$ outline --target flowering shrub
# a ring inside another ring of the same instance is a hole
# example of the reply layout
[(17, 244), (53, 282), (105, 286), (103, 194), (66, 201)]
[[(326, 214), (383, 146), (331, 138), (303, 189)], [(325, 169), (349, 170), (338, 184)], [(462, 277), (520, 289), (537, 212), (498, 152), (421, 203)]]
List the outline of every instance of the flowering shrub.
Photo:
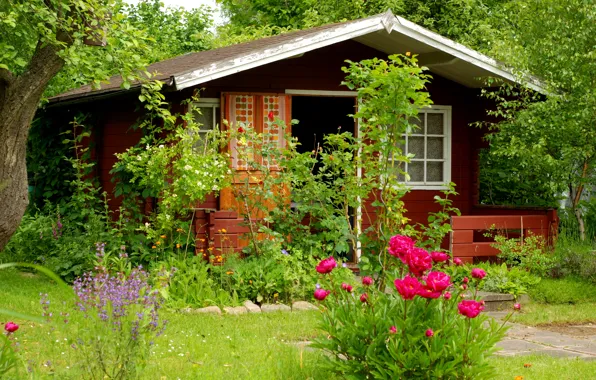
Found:
[[(78, 328), (77, 335), (72, 347), (91, 378), (99, 378), (122, 379), (135, 377), (144, 364), (153, 338), (161, 334), (166, 322), (160, 321), (158, 312), (161, 304), (161, 296), (147, 283), (148, 277), (141, 267), (133, 270), (128, 276), (121, 274), (112, 275), (106, 272), (88, 273), (75, 281), (74, 286), (77, 297), (76, 309), (89, 321)], [(44, 307), (44, 315), (49, 319), (50, 315)], [(42, 300), (43, 305), (47, 305), (47, 301)]]
[[(474, 269), (456, 283), (446, 271), (447, 266), (442, 255), (431, 254), (423, 249), (415, 247), (415, 241), (403, 236), (395, 236), (389, 240), (388, 254), (395, 257), (394, 269), (386, 273), (386, 278), (375, 277), (375, 281), (392, 285), (390, 291), (384, 292), (373, 286), (373, 277), (363, 277), (361, 284), (339, 283), (333, 270), (319, 270), (321, 287), (315, 291), (315, 298), (319, 300), (322, 310), (322, 328), (325, 333), (315, 345), (331, 354), (332, 368), (342, 375), (360, 378), (393, 378), (397, 379), (434, 378), (480, 379), (490, 377), (492, 369), (486, 359), (495, 349), (495, 344), (504, 336), (505, 328), (483, 314), (484, 306), (476, 297), (476, 290), (486, 272), (479, 268)], [(330, 258), (321, 262), (318, 267), (329, 268)]]

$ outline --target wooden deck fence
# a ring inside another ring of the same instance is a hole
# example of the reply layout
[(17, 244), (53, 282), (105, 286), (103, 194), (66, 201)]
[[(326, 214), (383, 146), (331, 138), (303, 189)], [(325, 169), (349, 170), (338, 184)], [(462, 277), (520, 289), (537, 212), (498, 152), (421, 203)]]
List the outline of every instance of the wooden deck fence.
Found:
[(527, 236), (530, 234), (543, 236), (549, 244), (553, 244), (557, 231), (557, 221), (556, 212), (542, 215), (491, 215), (453, 216), (451, 220), (452, 230), (450, 242), (450, 247), (453, 257), (459, 257), (462, 261), (471, 263), (475, 260), (496, 256), (499, 252), (498, 249), (492, 247), (493, 242), (489, 241), (483, 237), (483, 232), (492, 229), (509, 233), (519, 236)]

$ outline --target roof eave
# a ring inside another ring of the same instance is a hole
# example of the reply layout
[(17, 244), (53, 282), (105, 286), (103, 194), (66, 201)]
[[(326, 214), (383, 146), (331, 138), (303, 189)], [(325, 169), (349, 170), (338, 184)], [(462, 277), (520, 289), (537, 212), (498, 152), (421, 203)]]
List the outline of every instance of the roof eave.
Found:
[[(384, 29), (390, 31), (395, 19), (394, 15), (389, 11), (376, 17), (363, 20), (345, 25), (340, 25), (330, 30), (326, 30), (310, 37), (299, 37), (295, 42), (286, 43), (256, 51), (247, 56), (212, 63), (209, 68), (197, 70), (175, 76), (175, 89), (180, 90), (220, 78), (304, 53), (340, 42), (348, 40)], [(218, 69), (222, 66), (230, 66), (224, 69)]]

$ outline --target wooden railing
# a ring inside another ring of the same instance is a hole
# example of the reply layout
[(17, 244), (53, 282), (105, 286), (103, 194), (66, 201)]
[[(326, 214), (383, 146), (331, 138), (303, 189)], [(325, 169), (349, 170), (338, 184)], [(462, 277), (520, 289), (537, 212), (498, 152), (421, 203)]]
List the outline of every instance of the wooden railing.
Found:
[(500, 232), (511, 233), (515, 236), (527, 236), (530, 234), (543, 236), (548, 243), (552, 244), (556, 236), (557, 228), (557, 222), (556, 211), (549, 210), (541, 215), (484, 215), (462, 216), (453, 216), (451, 220), (452, 230), (450, 242), (450, 247), (453, 257), (457, 257), (466, 262), (474, 262), (475, 259), (481, 259), (495, 256), (499, 253), (498, 249), (491, 246), (494, 243), (483, 237), (483, 232), (493, 229)]

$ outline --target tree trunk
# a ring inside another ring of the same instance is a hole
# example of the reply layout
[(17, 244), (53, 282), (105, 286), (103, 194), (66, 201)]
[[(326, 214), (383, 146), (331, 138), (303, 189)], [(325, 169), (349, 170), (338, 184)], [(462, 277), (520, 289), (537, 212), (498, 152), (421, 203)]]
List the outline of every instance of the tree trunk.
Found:
[(580, 205), (581, 198), (584, 188), (583, 182), (587, 176), (589, 168), (588, 158), (586, 158), (583, 163), (582, 172), (579, 185), (578, 185), (574, 195), (572, 205), (575, 216), (578, 223), (578, 228), (581, 242), (586, 240), (585, 232), (585, 227), (583, 219), (582, 211)]
[(28, 186), (26, 164), (26, 148), (29, 128), (38, 107), (39, 102), (48, 83), (64, 65), (64, 61), (57, 54), (59, 47), (52, 45), (46, 45), (38, 44), (26, 72), (19, 76), (13, 76), (8, 70), (0, 69), (0, 251), (2, 251), (12, 235), (18, 227), (28, 204)]

